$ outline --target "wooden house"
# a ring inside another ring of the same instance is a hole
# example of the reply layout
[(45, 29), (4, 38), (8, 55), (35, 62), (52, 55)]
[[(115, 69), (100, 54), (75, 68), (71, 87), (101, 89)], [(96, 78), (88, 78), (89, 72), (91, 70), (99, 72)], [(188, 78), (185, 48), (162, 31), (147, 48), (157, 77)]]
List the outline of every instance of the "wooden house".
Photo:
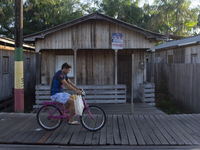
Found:
[[(55, 72), (60, 69), (62, 63), (67, 62), (72, 65), (72, 69), (69, 75), (70, 78), (75, 84), (88, 90), (89, 94), (86, 99), (94, 99), (90, 102), (105, 103), (116, 103), (129, 101), (131, 92), (131, 74), (132, 54), (134, 54), (133, 64), (134, 66), (134, 98), (138, 98), (139, 83), (146, 81), (146, 65), (144, 68), (140, 68), (141, 64), (145, 64), (146, 53), (144, 52), (148, 49), (155, 49), (155, 42), (165, 39), (166, 36), (143, 29), (97, 12), (91, 14), (63, 24), (34, 34), (25, 36), (23, 41), (35, 43), (37, 59), (37, 81), (36, 81), (38, 89), (49, 90), (52, 78)], [(112, 48), (112, 37), (113, 33), (118, 33), (123, 34), (123, 49)], [(46, 92), (38, 92), (38, 94), (43, 94)], [(39, 59), (39, 53), (41, 53), (41, 59)], [(41, 98), (45, 98), (45, 96)], [(36, 96), (37, 98), (37, 91)]]
[[(15, 47), (15, 41), (11, 39), (3, 37), (0, 37), (0, 111), (10, 111), (14, 110), (14, 97), (13, 99), (14, 93), (14, 67)], [(32, 95), (35, 93), (35, 89), (36, 81), (35, 83), (36, 77), (36, 73), (35, 75), (36, 69), (36, 60), (35, 47), (27, 44), (23, 44), (23, 48), (24, 66), (24, 95), (26, 99), (29, 102), (24, 102), (26, 103), (30, 103), (34, 104), (34, 99), (32, 99), (33, 102), (30, 102), (30, 95)]]
[[(163, 82), (166, 90), (160, 92), (164, 92), (168, 91), (171, 99), (180, 107), (182, 107), (184, 111), (188, 111), (190, 113), (198, 113), (200, 112), (199, 108), (200, 104), (200, 90), (199, 86), (200, 82), (199, 78), (200, 62), (200, 34), (195, 36), (189, 37), (178, 40), (170, 41), (155, 47), (155, 58), (153, 61), (155, 90), (159, 90), (161, 86), (163, 90)], [(147, 81), (152, 81), (150, 75), (152, 71), (152, 65), (149, 64), (147, 70)], [(152, 53), (149, 54), (152, 55)], [(149, 61), (152, 62), (152, 60)]]
[(168, 42), (155, 47), (155, 63), (200, 63), (200, 35), (196, 35), (198, 36), (194, 36), (185, 38), (178, 40), (170, 41)]

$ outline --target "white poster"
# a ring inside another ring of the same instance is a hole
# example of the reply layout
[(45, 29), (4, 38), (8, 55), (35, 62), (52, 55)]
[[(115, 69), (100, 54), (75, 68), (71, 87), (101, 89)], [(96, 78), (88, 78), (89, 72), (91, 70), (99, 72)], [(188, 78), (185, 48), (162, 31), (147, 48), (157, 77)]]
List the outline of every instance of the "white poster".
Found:
[(123, 34), (121, 33), (112, 33), (112, 49), (123, 49)]

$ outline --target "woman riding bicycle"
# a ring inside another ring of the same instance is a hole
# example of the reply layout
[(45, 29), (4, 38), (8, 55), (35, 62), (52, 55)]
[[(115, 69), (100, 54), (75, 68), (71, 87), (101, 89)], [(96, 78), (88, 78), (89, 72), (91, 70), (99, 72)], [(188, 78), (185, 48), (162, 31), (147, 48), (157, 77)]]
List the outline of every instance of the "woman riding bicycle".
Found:
[(69, 107), (69, 113), (70, 115), (68, 124), (78, 125), (80, 124), (79, 122), (74, 120), (73, 117), (74, 109), (75, 109), (73, 97), (69, 93), (63, 92), (63, 85), (70, 90), (75, 92), (79, 95), (83, 94), (82, 93), (79, 88), (74, 85), (70, 80), (67, 75), (70, 71), (72, 67), (71, 66), (70, 64), (66, 63), (65, 62), (62, 66), (61, 70), (57, 71), (54, 76), (52, 80), (51, 89), (51, 99), (56, 102), (63, 103), (61, 104), (66, 104), (65, 109), (67, 110)]

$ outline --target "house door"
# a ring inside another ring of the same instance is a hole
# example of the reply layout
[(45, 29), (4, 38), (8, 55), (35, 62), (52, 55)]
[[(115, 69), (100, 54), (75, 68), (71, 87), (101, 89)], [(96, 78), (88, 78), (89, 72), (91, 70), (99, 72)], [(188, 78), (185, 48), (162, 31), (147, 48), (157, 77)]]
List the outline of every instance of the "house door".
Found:
[(126, 84), (127, 88), (127, 102), (130, 102), (131, 94), (131, 61), (132, 61), (131, 59), (131, 55), (129, 54), (125, 54), (121, 55), (120, 53), (122, 52), (118, 51), (118, 84)]

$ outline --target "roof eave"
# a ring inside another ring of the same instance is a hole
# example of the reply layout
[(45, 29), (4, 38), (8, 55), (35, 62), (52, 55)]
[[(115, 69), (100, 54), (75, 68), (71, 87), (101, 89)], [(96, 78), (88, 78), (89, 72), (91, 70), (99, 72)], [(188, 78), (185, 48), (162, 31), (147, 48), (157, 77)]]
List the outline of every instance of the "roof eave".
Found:
[(160, 49), (156, 49), (154, 50), (159, 51), (171, 49), (181, 47), (185, 47), (191, 45), (199, 45), (200, 43), (200, 41), (194, 41), (196, 42), (192, 42), (185, 44), (181, 44), (168, 47), (158, 48)]

